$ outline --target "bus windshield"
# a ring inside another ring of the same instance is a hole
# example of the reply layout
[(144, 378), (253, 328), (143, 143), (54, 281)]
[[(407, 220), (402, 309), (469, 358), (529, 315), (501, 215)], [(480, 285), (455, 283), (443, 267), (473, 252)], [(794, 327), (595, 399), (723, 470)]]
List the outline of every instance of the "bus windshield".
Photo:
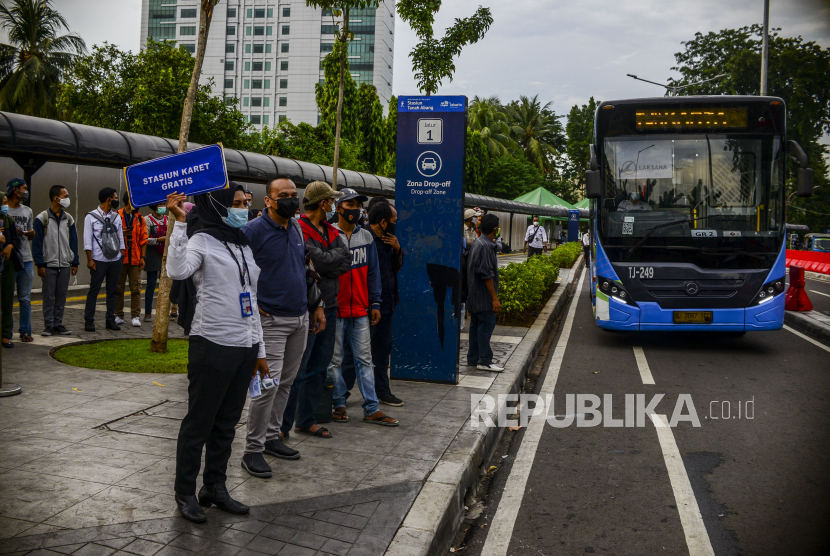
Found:
[(816, 238), (814, 241), (813, 250), (817, 251), (830, 252), (830, 237), (828, 238)]
[(737, 134), (684, 134), (675, 136), (663, 135), (606, 138), (602, 145), (602, 158), (606, 189), (599, 210), (599, 230), (612, 261), (640, 261), (691, 262), (705, 268), (735, 268), (771, 265), (767, 255), (778, 253), (783, 236), (783, 161), (782, 144), (780, 136)]

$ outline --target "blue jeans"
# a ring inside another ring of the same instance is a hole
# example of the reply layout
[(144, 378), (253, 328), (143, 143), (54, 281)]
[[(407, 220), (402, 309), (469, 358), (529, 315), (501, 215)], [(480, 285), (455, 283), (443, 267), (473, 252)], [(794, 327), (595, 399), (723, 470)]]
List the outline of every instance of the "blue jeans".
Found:
[(33, 261), (24, 262), (24, 270), (15, 272), (15, 278), (18, 300), (20, 307), (20, 313), (19, 334), (31, 334), (32, 330), (31, 325), (31, 294), (33, 282)]
[[(374, 369), (375, 389), (376, 395), (379, 399), (383, 397), (392, 395), (389, 376), (389, 367), (393, 336), (393, 323), (394, 313), (383, 314), (379, 323), (371, 328), (371, 350)], [(351, 390), (354, 385), (356, 378), (354, 359), (350, 344), (346, 344), (344, 350), (344, 358), (341, 365), (342, 373), (347, 390)]]
[(337, 318), (337, 326), (334, 353), (328, 372), (334, 383), (333, 404), (334, 408), (345, 407), (347, 387), (344, 380), (341, 366), (344, 355), (344, 346), (347, 341), (353, 350), (357, 382), (360, 391), (364, 399), (362, 406), (365, 416), (371, 415), (378, 411), (378, 401), (376, 396), (374, 380), (374, 371), (371, 352), (370, 322), (368, 316), (351, 318)]
[(490, 339), (495, 328), (496, 320), (496, 313), (493, 311), (482, 311), (484, 312), (471, 313), (471, 319), (469, 333), (469, 348), (467, 356), (467, 365), (474, 366), (478, 364), (485, 365), (490, 365), (493, 361), (493, 354), (490, 344)]
[(318, 334), (309, 335), (306, 347), (297, 376), (292, 386), (287, 405), (284, 414), (281, 428), (282, 432), (289, 432), (295, 420), (295, 407), (296, 409), (296, 427), (300, 429), (307, 429), (316, 424), (314, 414), (323, 391), (328, 367), (331, 361), (334, 348), (336, 333), (336, 307), (324, 311), (327, 323), (326, 329)]

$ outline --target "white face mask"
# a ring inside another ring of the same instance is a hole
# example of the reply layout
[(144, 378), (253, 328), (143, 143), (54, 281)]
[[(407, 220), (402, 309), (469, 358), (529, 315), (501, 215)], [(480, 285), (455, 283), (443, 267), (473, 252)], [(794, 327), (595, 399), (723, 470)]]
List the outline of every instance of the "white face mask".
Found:
[(534, 227), (538, 227), (539, 226), (539, 222), (538, 221), (534, 221), (533, 224)]
[(63, 198), (58, 201), (61, 207), (65, 209), (69, 207), (70, 205), (70, 198), (66, 197), (68, 198)]

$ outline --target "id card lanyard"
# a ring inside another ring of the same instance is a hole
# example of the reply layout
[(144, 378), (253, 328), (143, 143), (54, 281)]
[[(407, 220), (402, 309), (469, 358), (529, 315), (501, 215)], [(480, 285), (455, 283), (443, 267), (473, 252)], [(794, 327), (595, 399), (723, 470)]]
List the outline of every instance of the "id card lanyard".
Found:
[(247, 264), (244, 253), (244, 249), (240, 248), (242, 259), (242, 266), (239, 261), (226, 242), (222, 242), (238, 267), (240, 283), (243, 290), (239, 297), (242, 318), (253, 316), (251, 294), (247, 290), (247, 286), (250, 285), (250, 277)]

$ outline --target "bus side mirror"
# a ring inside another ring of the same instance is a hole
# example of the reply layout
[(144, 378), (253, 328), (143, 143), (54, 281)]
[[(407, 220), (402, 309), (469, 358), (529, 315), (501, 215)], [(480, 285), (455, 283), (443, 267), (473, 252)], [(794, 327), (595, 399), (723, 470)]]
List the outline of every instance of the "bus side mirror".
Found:
[(587, 198), (601, 198), (602, 188), (596, 153), (595, 145), (591, 144), (590, 147), (590, 169), (586, 171), (586, 194)]
[(788, 143), (788, 150), (794, 160), (800, 167), (797, 173), (797, 193), (798, 197), (808, 197), (812, 196), (813, 186), (813, 170), (807, 167), (808, 163), (808, 158), (805, 152), (797, 142), (790, 140)]

